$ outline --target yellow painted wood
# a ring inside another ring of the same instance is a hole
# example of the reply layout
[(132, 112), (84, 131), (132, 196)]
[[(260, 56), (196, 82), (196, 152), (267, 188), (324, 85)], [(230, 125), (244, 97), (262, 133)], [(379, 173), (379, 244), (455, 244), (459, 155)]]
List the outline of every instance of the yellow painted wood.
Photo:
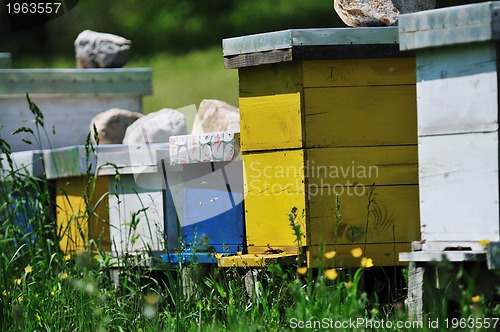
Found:
[(289, 265), (296, 263), (297, 259), (297, 255), (293, 254), (288, 254), (284, 252), (279, 254), (249, 254), (226, 256), (222, 257), (218, 259), (218, 267), (262, 267), (266, 265), (272, 264), (276, 264)]
[[(95, 210), (94, 215), (89, 218), (85, 218), (85, 204), (82, 194), (85, 185), (83, 177), (71, 177), (56, 180), (56, 185), (57, 225), (59, 233), (62, 237), (60, 242), (60, 246), (63, 251), (68, 252), (85, 249), (91, 239), (101, 246), (100, 249), (110, 251), (110, 236), (108, 211), (106, 198), (102, 200)], [(96, 181), (96, 186), (95, 191), (90, 200), (90, 208), (93, 209), (98, 200), (108, 192), (108, 177), (98, 177)]]
[(324, 60), (312, 61), (303, 61), (303, 79), (304, 87), (360, 86), (383, 85), (402, 85), (406, 84), (415, 85), (416, 79), (416, 67), (415, 58), (410, 57), (406, 58), (391, 58), (357, 59)]
[(300, 92), (302, 91), (302, 77), (301, 62), (285, 62), (281, 63), (240, 68), (238, 71), (239, 77), (239, 96), (244, 97), (267, 96)]
[(266, 96), (240, 98), (239, 102), (241, 119), (240, 122), (241, 134), (240, 139), (242, 151), (268, 150), (281, 149), (298, 148), (302, 147), (302, 131), (301, 108), (301, 98), (299, 92), (285, 94)]
[[(316, 246), (309, 247), (309, 258), (308, 263), (310, 267), (360, 267), (361, 258), (352, 257), (351, 250), (355, 248), (364, 248), (364, 246), (354, 245), (329, 245), (324, 247)], [(366, 249), (362, 256), (372, 259), (374, 266), (403, 266), (408, 264), (405, 262), (399, 262), (398, 256), (400, 252), (411, 252), (411, 243), (377, 243), (375, 244), (367, 244)], [(326, 259), (324, 256), (324, 252), (336, 251), (335, 259)]]
[(310, 88), (304, 89), (305, 110), (305, 135), (306, 147), (328, 147), (361, 146), (394, 145), (417, 144), (417, 127), (416, 94), (415, 86), (397, 86), (347, 87), (321, 88)]
[(356, 184), (371, 185), (374, 183), (378, 185), (413, 184), (418, 184), (418, 150), (417, 146), (380, 146), (378, 147), (323, 148), (307, 149), (307, 154), (306, 165), (309, 189), (313, 192), (316, 188), (340, 185), (343, 186), (351, 186)]
[[(332, 244), (349, 244), (380, 243), (407, 242), (415, 241), (420, 239), (419, 211), (419, 191), (417, 185), (408, 185), (404, 186), (376, 186), (372, 196), (373, 200), (368, 211), (368, 196), (372, 188), (367, 186), (349, 187), (335, 187), (321, 188), (322, 191), (315, 192), (309, 191), (309, 221), (308, 226), (309, 245)], [(340, 217), (338, 222), (336, 219), (336, 193), (339, 197), (340, 209)], [(368, 219), (368, 233), (366, 231)]]
[[(292, 150), (290, 151), (283, 151), (247, 154), (243, 155), (245, 198), (245, 219), (247, 242), (249, 249), (255, 252), (257, 247), (262, 248), (260, 252), (279, 247), (298, 247), (288, 216), (293, 207), (297, 208), (298, 217), (300, 217), (305, 208), (304, 161), (303, 150)], [(303, 234), (306, 234), (305, 220), (306, 214), (300, 221)]]

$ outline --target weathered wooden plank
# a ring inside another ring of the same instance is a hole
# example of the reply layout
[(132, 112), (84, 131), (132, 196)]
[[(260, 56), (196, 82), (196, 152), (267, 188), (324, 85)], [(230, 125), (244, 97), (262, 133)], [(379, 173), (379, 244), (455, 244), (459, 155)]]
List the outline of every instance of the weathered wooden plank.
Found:
[(499, 204), (499, 195), (498, 133), (474, 133), (458, 135), (419, 137), (419, 166), (420, 198), (422, 239), (428, 241), (476, 241), (485, 240), (498, 241), (500, 225)]
[(0, 70), (0, 94), (10, 95), (41, 94), (89, 94), (104, 95), (108, 94), (145, 95), (152, 94), (152, 70), (147, 68), (127, 69), (129, 68), (120, 68), (118, 69), (10, 69)]
[(251, 53), (241, 54), (229, 56), (224, 58), (224, 67), (228, 69), (242, 68), (246, 67), (250, 67), (267, 64), (279, 63), (284, 62), (291, 61), (293, 58), (292, 49), (287, 49), (281, 50), (277, 49), (279, 50), (274, 50), (256, 53)]
[(296, 62), (290, 62), (286, 63), (283, 63), (246, 68), (239, 69), (239, 94), (240, 98), (244, 97), (267, 96), (281, 94), (297, 93), (302, 91), (302, 83), (301, 64)]
[(293, 148), (298, 148), (302, 147), (302, 128), (301, 105), (301, 97), (300, 93), (285, 94), (268, 96), (240, 98), (239, 104), (240, 108), (241, 147), (241, 151), (269, 150)]
[[(120, 108), (138, 112), (142, 112), (142, 96), (133, 96), (123, 95), (90, 97), (85, 95), (65, 95), (30, 95), (31, 99), (37, 104), (44, 116), (45, 129), (39, 128), (46, 131), (48, 138), (42, 132), (40, 145), (35, 142), (33, 135), (26, 133), (20, 133), (14, 136), (9, 135), (22, 126), (28, 127), (36, 132), (34, 121), (35, 117), (30, 110), (25, 96), (0, 96), (0, 117), (3, 126), (2, 137), (8, 141), (14, 151), (21, 151), (37, 149), (47, 149), (65, 147), (69, 145), (84, 144), (89, 131), (90, 121), (94, 116), (111, 108)], [(34, 143), (30, 145), (21, 141), (22, 138), (30, 140)], [(54, 125), (55, 134), (51, 133)]]
[(308, 187), (311, 191), (324, 187), (329, 187), (338, 185), (343, 186), (351, 186), (358, 184), (369, 186), (373, 184), (382, 185), (411, 184), (418, 184), (418, 156), (417, 145), (413, 146), (356, 147), (348, 148), (315, 148), (307, 149), (306, 169), (308, 180)]
[[(81, 195), (85, 192), (86, 184), (83, 177), (69, 177), (71, 178), (60, 179), (56, 181), (56, 207), (57, 205), (56, 217), (58, 233), (61, 238), (60, 245), (61, 249), (65, 252), (69, 252), (85, 249), (89, 244), (89, 240), (94, 240), (96, 244), (100, 244), (100, 249), (109, 251), (111, 249), (109, 217), (107, 199), (102, 200), (96, 209), (94, 215), (89, 218), (86, 217), (88, 211), (92, 210), (100, 198), (107, 194), (108, 190), (108, 177), (99, 177), (95, 180), (95, 192), (90, 197), (90, 202), (87, 213), (84, 199)], [(96, 250), (95, 246), (90, 249)]]
[(121, 175), (119, 181), (114, 177), (109, 177), (109, 212), (110, 236), (113, 244), (112, 248), (119, 254), (142, 251), (161, 251), (165, 249), (164, 219), (163, 194), (161, 189), (153, 189), (161, 179), (161, 173), (150, 173), (141, 175), (143, 183), (151, 182), (151, 186), (138, 186), (133, 175), (129, 174), (125, 174)]
[(417, 144), (417, 133), (416, 88), (412, 85), (404, 85), (402, 86), (384, 86), (362, 87), (310, 88), (304, 89), (305, 109), (305, 131), (306, 147), (329, 147), (395, 145)]
[[(327, 245), (323, 247), (317, 245), (309, 247), (309, 261), (311, 267), (360, 267), (361, 258), (354, 258), (351, 253), (351, 249), (359, 248), (363, 249), (365, 246), (356, 244), (354, 245), (343, 244), (339, 245)], [(363, 257), (372, 258), (374, 266), (396, 266), (407, 265), (406, 261), (401, 263), (398, 259), (398, 253), (401, 252), (409, 251), (411, 246), (410, 243), (371, 243), (366, 245), (366, 250), (363, 254)], [(329, 252), (334, 250), (336, 254), (334, 259), (326, 259), (319, 253)]]
[(389, 85), (415, 84), (415, 58), (393, 58), (389, 59), (383, 58), (381, 59), (351, 59), (335, 60), (303, 61), (303, 77), (304, 87), (310, 87), (356, 86)]
[(498, 38), (499, 31), (498, 26), (500, 5), (491, 1), (478, 4), (473, 4), (446, 8), (403, 15), (399, 16), (399, 30), (400, 46), (402, 50), (423, 48), (491, 40)]
[(417, 64), (417, 82), (436, 80), (440, 80), (457, 77), (462, 77), (497, 71), (497, 51), (495, 43), (489, 42), (479, 42), (472, 44), (467, 44), (455, 45), (452, 47), (444, 47), (424, 49), (418, 51)]
[(417, 87), (418, 101), (418, 135), (422, 136), (493, 131), (498, 130), (498, 101), (497, 72), (492, 72), (468, 76), (420, 82)]
[[(420, 239), (419, 224), (419, 193), (417, 185), (395, 186), (374, 186), (373, 196), (369, 197), (372, 187), (361, 185), (353, 187), (328, 187), (320, 188), (316, 193), (309, 189), (308, 198), (308, 213), (310, 220), (308, 227), (309, 245), (330, 244), (352, 244), (377, 243), (410, 242)], [(340, 219), (336, 218), (336, 196), (338, 196), (340, 207)]]
[(358, 29), (344, 28), (328, 28), (306, 29), (293, 29), (229, 38), (223, 40), (223, 53), (224, 57), (242, 54), (254, 53), (271, 51), (279, 49), (288, 49), (300, 46), (349, 45), (394, 44), (398, 42), (398, 32), (397, 27), (390, 27), (380, 28), (367, 27)]
[[(250, 247), (297, 247), (296, 238), (293, 233), (288, 214), (295, 207), (299, 218), (305, 209), (304, 162), (304, 154), (302, 150), (284, 151), (247, 154), (243, 155), (245, 199), (245, 219), (247, 242), (250, 252)], [(305, 221), (306, 215), (301, 220), (302, 233), (306, 234)]]
[(11, 54), (9, 53), (0, 53), (0, 69), (7, 69), (12, 67)]

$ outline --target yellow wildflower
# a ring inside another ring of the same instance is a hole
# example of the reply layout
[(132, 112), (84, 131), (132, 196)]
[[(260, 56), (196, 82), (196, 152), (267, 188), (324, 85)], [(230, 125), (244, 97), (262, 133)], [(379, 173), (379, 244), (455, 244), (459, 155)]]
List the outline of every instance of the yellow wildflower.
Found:
[(222, 258), (222, 254), (216, 253), (214, 255), (217, 260), (220, 260)]
[(336, 270), (334, 269), (327, 269), (326, 271), (325, 269), (324, 275), (325, 275), (327, 279), (331, 280), (335, 280), (336, 279), (338, 275)]
[(306, 274), (306, 273), (308, 269), (306, 266), (301, 267), (297, 268), (297, 273), (302, 275)]
[(16, 302), (20, 302), (19, 303), (23, 301), (23, 297), (21, 296), (19, 296), (16, 300)]
[(67, 278), (68, 278), (68, 273), (64, 272), (63, 274), (62, 272), (61, 279), (63, 280)]
[(3, 296), (7, 296), (10, 295), (10, 291), (3, 291), (2, 294)]
[(481, 240), (480, 239), (479, 244), (483, 246), (487, 246), (490, 242), (490, 240)]
[(20, 278), (18, 278), (14, 280), (14, 282), (16, 285), (20, 285), (22, 283), (22, 279)]
[(369, 268), (374, 266), (373, 262), (374, 261), (370, 258), (363, 257), (361, 260), (361, 263), (360, 263), (362, 267)]
[(64, 256), (64, 260), (67, 261), (69, 261), (71, 259), (71, 255), (69, 254), (68, 254)]
[(25, 273), (31, 273), (32, 272), (32, 268), (29, 264), (28, 266), (26, 266), (24, 270), (25, 270)]
[(55, 292), (53, 291), (51, 291), (50, 294), (52, 296), (54, 296)]
[(351, 288), (353, 284), (352, 283), (351, 281), (350, 281), (346, 283), (346, 286), (349, 290)]
[(237, 254), (237, 255), (241, 256), (242, 255), (242, 251), (238, 251)]
[(331, 251), (329, 252), (328, 252), (324, 254), (325, 258), (329, 259), (333, 259), (335, 257), (336, 253), (335, 251)]
[(473, 296), (470, 301), (473, 303), (478, 303), (481, 299), (480, 295), (475, 295), (477, 296)]
[(358, 258), (362, 256), (362, 249), (358, 247), (359, 248), (355, 248), (351, 250), (351, 253), (354, 258)]

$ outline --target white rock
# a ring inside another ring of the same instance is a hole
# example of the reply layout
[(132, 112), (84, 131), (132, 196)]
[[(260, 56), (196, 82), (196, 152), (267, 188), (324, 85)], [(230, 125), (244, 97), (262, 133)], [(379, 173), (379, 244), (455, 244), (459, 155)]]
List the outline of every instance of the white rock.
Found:
[(169, 142), (170, 136), (187, 135), (187, 130), (185, 116), (176, 110), (165, 108), (163, 109), (149, 114), (142, 117), (129, 126), (126, 131), (125, 136), (123, 140), (123, 144), (148, 143), (154, 143)]
[(123, 140), (127, 127), (143, 116), (143, 114), (126, 110), (114, 108), (98, 114), (92, 119), (90, 125), (91, 139), (93, 144), (96, 143), (94, 139), (93, 126), (95, 125), (99, 138), (99, 144), (121, 144)]
[(130, 53), (131, 41), (119, 36), (111, 34), (97, 32), (89, 30), (85, 30), (78, 35), (74, 43), (78, 68), (119, 68), (124, 66), (128, 61), (130, 57)]
[(436, 0), (334, 0), (334, 9), (345, 24), (352, 27), (369, 26), (388, 26), (397, 24), (398, 15), (413, 12), (435, 8)]
[(193, 124), (193, 128), (191, 134), (197, 134), (219, 132), (240, 132), (240, 114), (239, 109), (223, 101), (206, 99), (201, 102)]

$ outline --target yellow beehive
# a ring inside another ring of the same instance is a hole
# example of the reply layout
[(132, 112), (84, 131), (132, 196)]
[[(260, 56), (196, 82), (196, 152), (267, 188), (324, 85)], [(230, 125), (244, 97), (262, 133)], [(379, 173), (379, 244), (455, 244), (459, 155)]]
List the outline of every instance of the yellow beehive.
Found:
[[(60, 236), (60, 246), (63, 251), (70, 252), (85, 249), (90, 243), (92, 251), (97, 249), (110, 251), (110, 236), (108, 198), (108, 176), (102, 176), (94, 178), (97, 160), (94, 154), (86, 161), (86, 151), (84, 146), (72, 146), (68, 147), (44, 151), (44, 161), (47, 178), (55, 182), (56, 196), (56, 215), (57, 229)], [(88, 171), (87, 165), (92, 165)]]
[[(110, 239), (109, 212), (107, 208), (108, 176), (97, 177), (95, 181), (95, 190), (91, 193), (90, 186), (87, 190), (88, 200), (88, 206), (82, 195), (86, 188), (87, 183), (83, 177), (75, 177), (63, 178), (56, 180), (56, 216), (58, 232), (61, 236), (60, 246), (63, 251), (68, 252), (85, 249), (90, 240), (94, 240), (96, 245), (102, 250), (110, 251)], [(104, 199), (98, 204), (99, 199), (104, 196)], [(89, 182), (93, 182), (94, 180), (90, 178)], [(97, 249), (95, 246), (90, 249)]]
[(335, 265), (359, 265), (359, 260), (350, 255), (351, 248), (362, 247), (365, 256), (373, 258), (375, 265), (395, 265), (399, 252), (409, 250), (411, 241), (419, 239), (419, 203), (418, 192), (415, 58), (398, 52), (398, 28), (291, 30), (224, 40), (225, 66), (239, 69), (240, 112), (241, 116), (241, 147), (244, 167), (246, 236), (249, 253), (263, 253), (272, 250), (297, 253), (297, 239), (290, 224), (289, 212), (295, 208), (304, 238), (300, 241), (308, 252), (309, 263), (314, 265), (323, 260), (318, 256), (321, 250), (337, 250)]

